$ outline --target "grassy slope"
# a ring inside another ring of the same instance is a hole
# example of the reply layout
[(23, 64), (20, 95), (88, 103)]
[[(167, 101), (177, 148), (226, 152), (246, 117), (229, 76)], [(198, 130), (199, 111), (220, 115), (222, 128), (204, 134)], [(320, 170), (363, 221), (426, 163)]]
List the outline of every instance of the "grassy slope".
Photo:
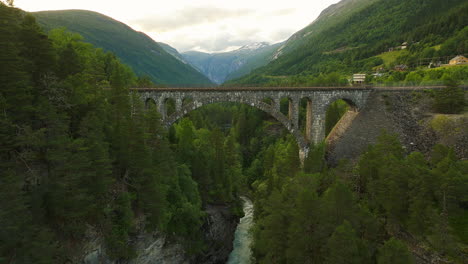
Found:
[(59, 27), (65, 27), (69, 30), (80, 34), (84, 37), (86, 41), (107, 51), (113, 52), (125, 63), (132, 67), (135, 72), (139, 75), (148, 75), (158, 84), (177, 86), (205, 86), (213, 84), (207, 78), (194, 69), (189, 65), (183, 63), (169, 54), (153, 40), (143, 33), (135, 31), (126, 25), (101, 14), (89, 11), (81, 10), (65, 10), (63, 11), (46, 11), (33, 13), (36, 17), (39, 23), (47, 30)]
[[(394, 0), (345, 0), (325, 10), (319, 18), (306, 28), (293, 35), (277, 53), (278, 58), (268, 65), (255, 71), (251, 74), (232, 82), (239, 84), (247, 84), (262, 80), (261, 76), (276, 75), (316, 74), (320, 73), (335, 72), (350, 74), (356, 71), (361, 71), (367, 63), (365, 60), (378, 55), (392, 47), (396, 46), (405, 41), (418, 41), (424, 38), (432, 32), (437, 32), (439, 38), (446, 38), (460, 29), (452, 26), (465, 23), (466, 17), (455, 13), (463, 7), (466, 9), (467, 3), (461, 0), (448, 0), (443, 3), (437, 0), (410, 0), (406, 1)], [(440, 18), (447, 20), (441, 28), (430, 24)], [(456, 15), (450, 15), (451, 11)], [(340, 50), (343, 52), (333, 52)]]
[(317, 19), (303, 29), (299, 31), (289, 38), (283, 46), (282, 46), (277, 53), (278, 56), (286, 54), (293, 51), (302, 46), (302, 44), (315, 38), (324, 32), (347, 20), (353, 14), (367, 7), (378, 0), (344, 0), (336, 4), (332, 5), (323, 11)]

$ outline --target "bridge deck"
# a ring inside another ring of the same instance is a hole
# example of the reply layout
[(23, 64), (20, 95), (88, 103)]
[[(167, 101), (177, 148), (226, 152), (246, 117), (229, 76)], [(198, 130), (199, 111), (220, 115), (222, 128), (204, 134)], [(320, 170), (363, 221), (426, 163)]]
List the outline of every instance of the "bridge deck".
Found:
[[(441, 89), (446, 87), (444, 86), (406, 86), (402, 87), (392, 86), (385, 87), (371, 86), (347, 86), (345, 87), (193, 87), (155, 88), (131, 88), (131, 90), (136, 91), (144, 92), (149, 91), (160, 91), (177, 92), (186, 91), (190, 92), (195, 91), (199, 91), (203, 92), (210, 91), (210, 92), (215, 91), (312, 91), (347, 90), (365, 90), (388, 91), (407, 91), (418, 90), (437, 89)], [(467, 89), (467, 87), (463, 87), (461, 88)]]

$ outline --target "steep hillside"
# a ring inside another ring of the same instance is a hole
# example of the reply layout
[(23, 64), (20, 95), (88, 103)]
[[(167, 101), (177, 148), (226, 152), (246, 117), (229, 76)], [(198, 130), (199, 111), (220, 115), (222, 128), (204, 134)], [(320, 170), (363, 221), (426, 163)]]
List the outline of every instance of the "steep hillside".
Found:
[(272, 58), (273, 54), (279, 46), (279, 44), (270, 45), (266, 43), (256, 43), (244, 46), (237, 50), (221, 53), (206, 53), (194, 51), (186, 52), (182, 54), (185, 60), (192, 64), (214, 82), (220, 84), (227, 80), (239, 77), (249, 73), (254, 69), (266, 65)]
[(188, 63), (183, 56), (183, 55), (178, 52), (178, 50), (169, 45), (165, 43), (159, 42), (157, 42), (158, 45), (165, 50), (165, 51), (173, 56), (185, 64), (187, 64)]
[[(345, 0), (324, 10), (318, 19), (302, 30), (293, 35), (274, 55), (274, 60), (268, 65), (257, 70), (252, 74), (235, 81), (236, 84), (256, 84), (267, 83), (275, 76), (299, 76), (307, 75), (316, 76), (320, 73), (326, 74), (335, 72), (343, 75), (358, 72), (372, 72), (375, 67), (385, 66), (382, 60), (378, 55), (400, 45), (404, 42), (408, 43), (408, 52), (394, 60), (394, 63), (384, 70), (392, 70), (395, 64), (407, 64), (413, 70), (421, 59), (426, 58), (448, 56), (467, 53), (466, 34), (461, 32), (468, 26), (468, 3), (463, 0), (410, 0), (406, 1), (396, 0)], [(430, 49), (437, 45), (443, 45), (438, 50)]]
[(132, 67), (135, 72), (139, 75), (147, 75), (156, 83), (171, 86), (202, 86), (213, 85), (208, 79), (192, 67), (173, 56), (167, 52), (159, 45), (149, 37), (143, 33), (135, 31), (126, 25), (111, 18), (98, 13), (82, 10), (65, 10), (61, 11), (48, 11), (32, 13), (46, 30), (50, 30), (59, 27), (65, 27), (69, 30), (80, 34), (84, 37), (86, 41), (107, 51), (113, 52), (125, 63)]

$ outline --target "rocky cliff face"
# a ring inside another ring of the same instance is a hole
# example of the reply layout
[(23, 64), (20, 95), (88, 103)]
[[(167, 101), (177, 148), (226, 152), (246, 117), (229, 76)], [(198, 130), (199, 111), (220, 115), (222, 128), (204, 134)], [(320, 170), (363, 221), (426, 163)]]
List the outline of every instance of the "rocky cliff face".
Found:
[(132, 243), (136, 250), (137, 258), (127, 262), (111, 260), (106, 254), (103, 239), (97, 233), (90, 229), (87, 236), (87, 241), (81, 250), (82, 255), (75, 261), (71, 263), (92, 264), (179, 264), (201, 263), (214, 264), (226, 262), (233, 247), (234, 234), (239, 218), (233, 215), (230, 211), (229, 206), (223, 205), (207, 205), (205, 209), (207, 215), (203, 228), (206, 245), (206, 250), (197, 256), (188, 256), (183, 248), (182, 244), (160, 232), (148, 233), (143, 231), (132, 239)]
[(103, 242), (101, 238), (97, 237), (88, 243), (85, 247), (84, 257), (81, 262), (76, 263), (89, 264), (121, 264), (125, 263), (132, 264), (186, 264), (190, 263), (190, 259), (186, 256), (185, 251), (181, 244), (171, 240), (164, 234), (157, 232), (153, 233), (143, 233), (137, 236), (134, 241), (134, 245), (137, 253), (137, 258), (127, 262), (121, 261), (113, 261), (106, 255)]
[(233, 243), (235, 231), (239, 220), (239, 218), (231, 213), (229, 206), (221, 205), (206, 205), (206, 211), (208, 215), (203, 228), (207, 245), (206, 250), (196, 258), (194, 263), (215, 264), (224, 264), (228, 259), (230, 253), (233, 249)]
[(424, 153), (428, 153), (437, 141), (437, 136), (420, 122), (427, 116), (430, 111), (431, 102), (421, 99), (415, 100), (414, 96), (418, 95), (405, 92), (373, 92), (368, 99), (367, 104), (360, 112), (340, 139), (336, 140), (331, 148), (328, 152), (328, 161), (335, 166), (340, 159), (346, 159), (353, 160), (360, 156), (367, 148), (371, 144), (375, 144), (379, 135), (385, 130), (389, 133), (393, 133), (398, 135), (403, 145), (408, 152), (417, 151)]

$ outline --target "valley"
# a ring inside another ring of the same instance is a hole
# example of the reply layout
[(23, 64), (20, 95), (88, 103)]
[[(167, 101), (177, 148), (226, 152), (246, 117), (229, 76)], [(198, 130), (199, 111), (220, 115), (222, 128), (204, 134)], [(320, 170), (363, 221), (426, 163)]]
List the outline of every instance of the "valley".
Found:
[[(397, 263), (465, 263), (468, 258), (468, 58), (468, 4), (461, 0), (346, 0), (336, 1), (302, 29), (277, 42), (253, 38), (254, 31), (241, 29), (244, 23), (261, 29), (260, 13), (276, 17), (277, 36), (283, 36), (287, 20), (280, 20), (296, 8), (293, 3), (283, 3), (280, 10), (269, 9), (277, 3), (259, 9), (234, 3), (235, 9), (199, 5), (189, 12), (181, 5), (165, 24), (162, 17), (138, 18), (142, 29), (149, 30), (151, 21), (166, 39), (193, 40), (195, 35), (179, 35), (199, 26), (197, 37), (214, 37), (214, 43), (169, 44), (149, 32), (143, 33), (101, 12), (78, 9), (28, 12), (14, 6), (21, 1), (0, 1), (0, 223), (0, 263), (78, 263), (83, 264), (217, 263), (363, 263), (374, 264)], [(198, 51), (217, 46), (222, 39), (230, 52)], [(220, 29), (233, 31), (232, 35), (216, 35)], [(140, 6), (136, 3), (123, 12), (129, 14)], [(177, 2), (156, 6), (163, 9)], [(179, 51), (176, 47), (193, 47)]]

